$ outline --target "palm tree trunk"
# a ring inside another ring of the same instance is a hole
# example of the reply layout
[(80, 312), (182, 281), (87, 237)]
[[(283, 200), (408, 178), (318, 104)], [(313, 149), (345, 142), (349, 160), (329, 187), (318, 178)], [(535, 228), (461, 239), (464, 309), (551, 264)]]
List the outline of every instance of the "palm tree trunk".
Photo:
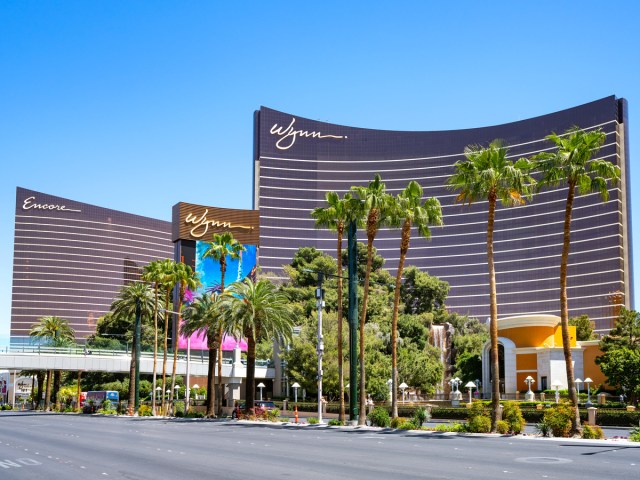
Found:
[(81, 375), (82, 371), (78, 369), (77, 376), (77, 382), (76, 411), (80, 412), (81, 408), (80, 402), (81, 390)]
[(162, 381), (162, 389), (161, 393), (162, 397), (161, 406), (161, 411), (163, 415), (166, 414), (165, 405), (166, 376), (167, 351), (168, 345), (168, 341), (169, 305), (169, 300), (171, 292), (171, 288), (168, 288), (166, 293), (167, 293), (165, 301), (165, 311), (164, 334), (164, 345), (163, 358)]
[(393, 313), (392, 320), (392, 334), (391, 338), (392, 348), (392, 417), (397, 419), (398, 415), (397, 395), (398, 383), (397, 352), (397, 331), (398, 315), (402, 274), (406, 257), (410, 243), (411, 223), (409, 219), (405, 219), (402, 230), (400, 252), (400, 257), (397, 271), (394, 295)]
[(569, 319), (567, 289), (567, 269), (570, 246), (570, 234), (572, 210), (575, 192), (575, 185), (570, 182), (566, 204), (563, 237), (563, 247), (561, 259), (560, 274), (560, 308), (561, 326), (565, 361), (569, 395), (573, 407), (574, 413), (572, 420), (572, 435), (581, 435), (582, 431), (579, 412), (577, 392), (575, 386), (575, 379), (572, 358), (568, 319)]
[(128, 412), (130, 416), (134, 415), (135, 403), (135, 378), (136, 356), (137, 346), (135, 340), (132, 344), (131, 356), (130, 369), (130, 375), (128, 395)]
[(46, 388), (44, 406), (44, 410), (49, 412), (50, 408), (51, 392), (53, 371), (48, 369), (47, 373), (46, 382)]
[(44, 371), (38, 371), (37, 376), (37, 397), (33, 399), (35, 401), (33, 409), (39, 409), (43, 397), (43, 393), (44, 389), (46, 372)]
[(337, 311), (338, 321), (337, 344), (338, 366), (339, 401), (339, 420), (344, 422), (345, 418), (344, 380), (343, 361), (343, 316), (342, 293), (342, 241), (344, 226), (344, 222), (339, 222), (337, 226), (337, 233), (338, 237), (337, 242)]
[(54, 370), (53, 389), (54, 410), (58, 411), (60, 410), (60, 403), (58, 397), (60, 387), (62, 371), (58, 370)]
[(360, 350), (359, 354), (360, 366), (360, 376), (359, 383), (360, 387), (359, 412), (358, 425), (366, 425), (366, 411), (365, 368), (365, 323), (367, 310), (370, 276), (372, 266), (373, 248), (373, 243), (377, 230), (378, 215), (377, 210), (372, 209), (368, 216), (367, 225), (367, 261), (364, 286), (363, 303), (360, 321)]
[(217, 351), (217, 343), (215, 339), (215, 335), (214, 332), (208, 333), (208, 362), (207, 385), (207, 404), (206, 416), (209, 418), (216, 418), (216, 409), (215, 405), (216, 399), (216, 392), (215, 371)]
[(245, 331), (248, 345), (247, 352), (246, 381), (246, 395), (245, 404), (247, 410), (254, 408), (255, 392), (255, 375), (256, 353), (256, 340), (251, 332), (246, 332)]
[[(224, 333), (221, 326), (218, 333), (218, 368), (216, 399), (217, 402), (216, 407), (216, 412), (218, 416), (222, 415), (222, 398), (224, 393), (223, 390), (222, 378), (223, 360), (223, 353), (222, 346)], [(220, 281), (221, 290), (220, 295), (224, 292), (226, 268), (226, 259), (223, 255), (219, 261), (221, 274), (221, 283)]]
[[(179, 289), (178, 308), (177, 310), (178, 314), (177, 322), (175, 326), (175, 330), (176, 334), (171, 336), (174, 337), (172, 341), (174, 349), (173, 355), (172, 376), (170, 395), (170, 405), (173, 411), (174, 409), (174, 403), (175, 387), (177, 366), (178, 352), (179, 328), (181, 320), (181, 316), (182, 300), (185, 293), (185, 287), (181, 284)], [(172, 412), (175, 414), (175, 411)]]
[(501, 420), (500, 409), (500, 377), (498, 347), (498, 325), (497, 298), (495, 272), (493, 241), (494, 226), (495, 220), (495, 213), (497, 198), (494, 190), (489, 194), (488, 203), (489, 209), (488, 213), (487, 236), (487, 253), (489, 273), (490, 297), (490, 326), (491, 348), (490, 356), (491, 358), (492, 394), (491, 432), (497, 432), (497, 422)]
[[(157, 365), (157, 358), (158, 336), (158, 307), (159, 299), (158, 284), (156, 281), (155, 286), (155, 294), (154, 317), (154, 341), (153, 364), (153, 370), (152, 393), (152, 413), (155, 417), (156, 413), (156, 393), (157, 375), (156, 371)], [(167, 314), (165, 311), (165, 315)]]

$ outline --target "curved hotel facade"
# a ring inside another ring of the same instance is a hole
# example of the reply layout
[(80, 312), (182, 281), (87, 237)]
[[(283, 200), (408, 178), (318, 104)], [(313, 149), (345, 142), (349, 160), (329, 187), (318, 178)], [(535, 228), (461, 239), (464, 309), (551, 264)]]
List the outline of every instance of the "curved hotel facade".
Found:
[[(295, 251), (302, 246), (313, 246), (333, 256), (336, 240), (333, 232), (315, 228), (309, 211), (324, 204), (325, 192), (332, 190), (342, 194), (354, 185), (366, 185), (377, 172), (381, 175), (390, 193), (397, 194), (413, 179), (425, 187), (425, 196), (435, 196), (441, 201), (445, 226), (432, 229), (431, 241), (413, 235), (407, 263), (449, 282), (451, 288), (447, 303), (448, 310), (484, 319), (489, 316), (489, 302), (486, 251), (487, 203), (478, 202), (469, 207), (454, 203), (455, 193), (444, 187), (456, 161), (464, 159), (464, 147), (473, 144), (486, 145), (495, 138), (503, 139), (509, 149), (509, 156), (515, 159), (553, 149), (544, 137), (552, 132), (561, 133), (575, 125), (587, 130), (601, 128), (606, 134), (606, 142), (597, 156), (621, 167), (622, 179), (618, 186), (609, 186), (610, 200), (604, 204), (597, 194), (578, 196), (574, 205), (568, 275), (569, 315), (588, 314), (600, 332), (609, 330), (620, 306), (633, 307), (632, 291), (630, 206), (628, 177), (629, 167), (625, 100), (608, 97), (581, 106), (538, 117), (502, 125), (453, 131), (407, 132), (363, 129), (318, 122), (262, 107), (255, 115), (254, 182), (254, 207), (260, 211), (260, 267), (273, 278), (284, 278), (283, 265), (289, 263)], [(495, 249), (499, 316), (559, 314), (559, 271), (566, 192), (566, 188), (543, 190), (527, 205), (511, 208), (499, 207), (496, 214)], [(385, 267), (395, 272), (399, 255), (399, 231), (382, 228), (374, 244), (386, 261)], [(359, 239), (366, 239), (363, 232), (359, 232)]]
[(85, 338), (94, 332), (97, 319), (106, 313), (123, 284), (140, 279), (140, 268), (156, 258), (173, 258), (174, 247), (172, 242), (171, 223), (91, 205), (29, 190), (18, 187), (16, 200), (11, 331), (11, 337), (28, 336), (31, 328), (42, 316), (58, 316), (68, 320), (78, 339)]

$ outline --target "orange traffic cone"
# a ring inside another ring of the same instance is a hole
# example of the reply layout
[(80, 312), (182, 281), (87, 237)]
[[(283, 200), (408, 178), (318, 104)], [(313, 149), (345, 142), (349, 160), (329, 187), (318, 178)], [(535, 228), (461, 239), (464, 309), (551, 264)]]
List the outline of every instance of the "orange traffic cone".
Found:
[(294, 415), (295, 423), (298, 423), (299, 419), (297, 405), (296, 405), (294, 409)]

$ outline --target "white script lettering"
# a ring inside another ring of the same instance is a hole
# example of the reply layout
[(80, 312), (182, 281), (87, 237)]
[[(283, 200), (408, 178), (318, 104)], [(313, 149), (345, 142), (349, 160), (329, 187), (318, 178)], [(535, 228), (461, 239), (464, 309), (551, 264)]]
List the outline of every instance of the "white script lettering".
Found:
[(281, 150), (286, 150), (292, 147), (298, 137), (313, 138), (317, 138), (321, 139), (325, 138), (342, 139), (346, 139), (348, 136), (338, 135), (332, 135), (326, 134), (324, 135), (319, 132), (314, 131), (310, 132), (305, 130), (295, 130), (293, 127), (296, 120), (294, 117), (286, 128), (284, 126), (280, 126), (276, 123), (271, 127), (270, 132), (272, 135), (276, 135), (280, 137), (275, 144), (276, 147)]
[(188, 213), (185, 218), (185, 223), (194, 225), (190, 232), (193, 237), (200, 238), (205, 235), (210, 227), (235, 228), (247, 229), (252, 230), (252, 226), (235, 225), (230, 222), (214, 220), (208, 220), (207, 217), (208, 210), (205, 210), (203, 214), (199, 217), (191, 213)]
[(28, 210), (32, 209), (39, 210), (52, 210), (74, 212), (81, 212), (81, 210), (68, 208), (64, 205), (50, 204), (41, 204), (35, 203), (35, 198), (36, 197), (32, 196), (25, 199), (22, 206), (23, 210)]

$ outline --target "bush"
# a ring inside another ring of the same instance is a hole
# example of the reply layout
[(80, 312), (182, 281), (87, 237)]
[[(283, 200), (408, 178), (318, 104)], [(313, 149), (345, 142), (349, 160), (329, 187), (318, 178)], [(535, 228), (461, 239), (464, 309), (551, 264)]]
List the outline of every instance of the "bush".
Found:
[(506, 434), (510, 432), (510, 427), (508, 422), (504, 420), (501, 420), (497, 422), (496, 427), (498, 433), (502, 434)]
[(308, 424), (317, 424), (319, 423), (319, 419), (316, 417), (308, 417), (307, 420)]
[(405, 419), (397, 428), (401, 430), (415, 430), (419, 428), (417, 424), (412, 420), (407, 420)]
[(561, 403), (546, 410), (543, 417), (543, 421), (548, 427), (554, 437), (568, 437), (571, 431), (573, 414), (573, 409), (569, 404)]
[(185, 405), (184, 401), (176, 401), (174, 405), (174, 416), (179, 417), (184, 417), (185, 411)]
[(272, 422), (276, 422), (279, 421), (280, 414), (280, 410), (276, 408), (275, 409), (269, 410), (267, 412), (267, 419)]
[(329, 426), (343, 426), (344, 424), (344, 422), (338, 419), (330, 419), (328, 423)]
[(138, 415), (141, 416), (152, 416), (152, 411), (151, 406), (147, 405), (140, 405), (139, 409), (138, 410)]
[(467, 426), (468, 431), (472, 433), (489, 433), (491, 430), (491, 419), (487, 416), (482, 415), (478, 415), (471, 418), (468, 423)]
[(549, 437), (551, 432), (551, 430), (548, 424), (543, 420), (542, 420), (536, 424), (535, 428), (538, 433), (539, 434), (544, 437)]
[(430, 415), (428, 411), (423, 407), (421, 406), (416, 408), (413, 415), (413, 419), (417, 426), (422, 426), (422, 424), (426, 421), (430, 420)]
[(605, 439), (604, 433), (599, 426), (593, 426), (584, 424), (582, 427), (583, 428), (582, 437), (584, 439)]
[(455, 422), (452, 424), (438, 424), (434, 429), (435, 431), (440, 432), (464, 432), (466, 431), (466, 427), (465, 425), (460, 423)]
[(504, 433), (509, 433), (520, 434), (524, 429), (525, 423), (526, 423), (523, 417), (519, 406), (514, 402), (509, 401), (504, 403), (502, 417), (504, 421), (506, 421), (508, 427), (508, 431)]
[(632, 429), (630, 432), (629, 440), (635, 442), (640, 442), (640, 423), (639, 426)]
[(188, 418), (204, 418), (204, 413), (200, 412), (195, 412), (191, 411), (185, 416)]
[(407, 421), (407, 419), (403, 417), (395, 417), (397, 418), (392, 418), (389, 425), (390, 427), (395, 429), (399, 428), (401, 424)]
[(640, 423), (640, 411), (630, 412), (622, 410), (612, 410), (598, 409), (597, 416), (597, 424), (604, 426), (625, 426), (634, 427)]
[(390, 418), (389, 413), (386, 408), (382, 407), (375, 407), (372, 411), (368, 416), (368, 417), (371, 422), (373, 426), (386, 427), (390, 426)]

